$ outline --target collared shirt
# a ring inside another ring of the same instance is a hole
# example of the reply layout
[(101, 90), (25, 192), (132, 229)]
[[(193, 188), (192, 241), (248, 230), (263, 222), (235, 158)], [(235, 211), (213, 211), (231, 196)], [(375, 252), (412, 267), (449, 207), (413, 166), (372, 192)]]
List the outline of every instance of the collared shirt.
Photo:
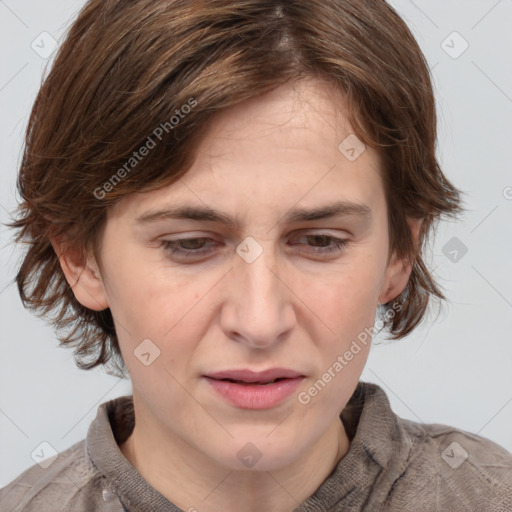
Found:
[[(375, 384), (360, 382), (340, 416), (350, 440), (349, 451), (312, 495), (295, 508), (295, 512), (512, 512), (512, 454), (488, 439), (444, 425), (419, 423), (400, 418), (392, 410), (385, 392)], [(57, 458), (46, 470), (36, 464), (25, 471), (0, 491), (0, 511), (5, 512), (65, 512), (69, 511), (122, 512), (184, 512), (147, 483), (122, 453), (118, 447), (132, 432), (135, 422), (132, 396), (123, 396), (99, 405), (96, 419), (91, 424), (86, 438), (59, 454)]]

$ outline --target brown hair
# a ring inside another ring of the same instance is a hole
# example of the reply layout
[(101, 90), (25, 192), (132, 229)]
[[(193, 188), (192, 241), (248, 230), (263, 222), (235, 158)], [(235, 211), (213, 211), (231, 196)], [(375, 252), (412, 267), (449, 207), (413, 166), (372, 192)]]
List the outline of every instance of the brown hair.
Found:
[[(462, 212), (459, 192), (444, 176), (435, 155), (437, 121), (430, 72), (423, 54), (408, 27), (392, 7), (383, 0), (89, 0), (73, 24), (37, 96), (27, 128), (24, 152), (18, 179), (18, 189), (22, 199), (13, 226), (18, 229), (16, 240), (30, 244), (15, 279), (24, 305), (51, 319), (59, 334), (61, 344), (75, 347), (75, 363), (84, 370), (103, 364), (112, 375), (126, 376), (110, 309), (95, 312), (79, 304), (62, 271), (49, 237), (64, 238), (84, 255), (91, 248), (96, 254), (107, 207), (128, 194), (153, 190), (178, 180), (191, 166), (194, 153), (215, 113), (290, 81), (310, 75), (327, 80), (345, 94), (350, 107), (349, 120), (357, 137), (380, 154), (388, 209), (390, 252), (414, 262), (407, 288), (393, 303), (394, 314), (385, 321), (392, 339), (403, 338), (423, 319), (430, 297), (445, 298), (421, 258), (429, 236), (441, 215), (454, 216)], [(416, 248), (406, 221), (406, 216), (424, 219)], [(143, 159), (135, 161), (134, 153), (151, 142), (155, 144)]]

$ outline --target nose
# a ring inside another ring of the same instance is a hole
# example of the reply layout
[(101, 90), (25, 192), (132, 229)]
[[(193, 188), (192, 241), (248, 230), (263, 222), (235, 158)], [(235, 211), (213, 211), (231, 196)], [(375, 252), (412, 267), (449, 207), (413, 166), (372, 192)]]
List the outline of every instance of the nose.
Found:
[(289, 274), (284, 271), (285, 266), (277, 261), (275, 252), (270, 242), (267, 244), (257, 241), (263, 252), (253, 261), (240, 256), (243, 252), (234, 255), (234, 262), (232, 271), (228, 275), (225, 284), (225, 299), (221, 312), (221, 327), (228, 337), (251, 348), (266, 349), (284, 340), (292, 330), (296, 320), (293, 304), (294, 294), (286, 278)]

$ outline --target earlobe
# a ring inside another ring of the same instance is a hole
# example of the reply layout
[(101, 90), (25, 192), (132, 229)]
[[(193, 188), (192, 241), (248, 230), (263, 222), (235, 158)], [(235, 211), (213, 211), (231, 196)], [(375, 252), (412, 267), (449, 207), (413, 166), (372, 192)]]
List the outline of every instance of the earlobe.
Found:
[(97, 263), (92, 255), (86, 257), (82, 255), (78, 249), (52, 239), (51, 243), (58, 258), (62, 269), (68, 283), (72, 289), (76, 298), (83, 306), (96, 311), (100, 311), (108, 308), (109, 306), (102, 279)]
[[(403, 292), (407, 285), (412, 271), (413, 263), (408, 261), (407, 259), (399, 258), (394, 254), (386, 270), (386, 277), (379, 296), (379, 304), (385, 304), (396, 298)], [(415, 245), (417, 246), (419, 239), (420, 230), (423, 219), (416, 219), (408, 218), (407, 220)]]
[(412, 265), (403, 260), (394, 257), (388, 266), (386, 280), (379, 298), (379, 304), (386, 304), (400, 295), (406, 287), (412, 270)]

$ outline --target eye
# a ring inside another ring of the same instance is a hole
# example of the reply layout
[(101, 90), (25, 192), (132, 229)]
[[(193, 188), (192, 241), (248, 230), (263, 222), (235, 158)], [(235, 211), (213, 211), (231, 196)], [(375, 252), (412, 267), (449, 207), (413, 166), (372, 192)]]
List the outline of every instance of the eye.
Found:
[[(212, 239), (207, 237), (196, 237), (171, 240), (162, 240), (161, 246), (174, 257), (184, 260), (201, 258), (207, 256), (215, 250), (219, 243)], [(320, 255), (324, 254), (339, 253), (343, 251), (349, 243), (348, 240), (341, 239), (325, 233), (320, 233), (316, 234), (305, 234), (296, 239), (306, 241), (307, 248), (300, 251)], [(305, 244), (291, 242), (290, 245), (294, 246)]]
[[(328, 234), (322, 233), (317, 234), (307, 234), (300, 237), (299, 240), (303, 240), (305, 239), (310, 243), (306, 244), (313, 249), (312, 253), (325, 253), (338, 252), (343, 250), (348, 244), (347, 240), (338, 238)], [(291, 245), (297, 245), (296, 243)]]
[[(204, 247), (210, 247), (217, 244), (212, 239), (204, 237), (200, 237), (198, 238), (191, 238), (171, 240), (163, 240), (162, 245), (167, 252), (168, 250), (171, 254), (185, 257), (200, 256), (207, 254), (210, 251)], [(207, 242), (214, 242), (210, 243)]]

